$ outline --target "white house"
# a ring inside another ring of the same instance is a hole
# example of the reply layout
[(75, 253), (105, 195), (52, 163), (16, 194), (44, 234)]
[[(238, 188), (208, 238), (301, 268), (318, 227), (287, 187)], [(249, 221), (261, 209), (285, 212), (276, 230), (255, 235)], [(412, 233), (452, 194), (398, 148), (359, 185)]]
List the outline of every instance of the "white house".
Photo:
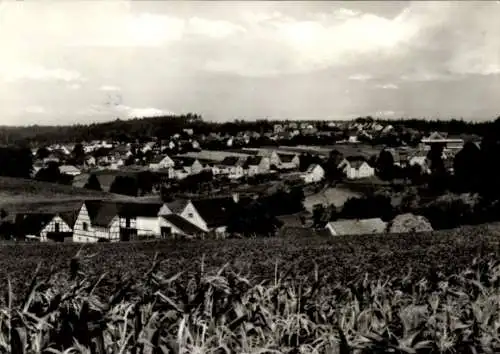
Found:
[(174, 167), (175, 163), (168, 155), (161, 155), (154, 157), (152, 161), (150, 162), (149, 167), (151, 170), (155, 170), (164, 169), (171, 167)]
[(370, 219), (352, 219), (333, 221), (328, 223), (325, 228), (329, 231), (332, 236), (353, 235), (361, 235), (382, 233), (386, 232), (387, 224), (379, 218), (372, 218)]
[(247, 171), (248, 176), (253, 176), (259, 174), (264, 174), (269, 173), (271, 164), (269, 158), (262, 156), (250, 156), (245, 163), (245, 167)]
[(198, 227), (203, 231), (208, 232), (209, 228), (206, 221), (202, 217), (194, 205), (190, 200), (178, 200), (173, 202), (163, 204), (163, 205), (158, 213), (159, 216), (163, 216), (173, 214), (179, 215), (185, 219)]
[(354, 179), (367, 178), (375, 175), (375, 169), (368, 164), (365, 160), (359, 157), (347, 157), (339, 164), (339, 168), (345, 173), (348, 179)]
[(120, 230), (122, 240), (131, 240), (138, 237), (143, 238), (143, 237), (158, 238), (161, 236), (159, 213), (162, 207), (162, 203), (125, 203), (120, 206), (118, 211)]
[(227, 174), (229, 178), (234, 179), (238, 179), (243, 177), (245, 172), (243, 166), (244, 162), (239, 157), (235, 156), (226, 156), (219, 164), (220, 174)]
[(325, 172), (323, 168), (320, 165), (316, 164), (312, 164), (301, 176), (305, 183), (310, 184), (308, 183), (313, 183), (321, 181), (324, 177), (325, 176)]
[(287, 169), (285, 170), (295, 169), (299, 167), (300, 165), (300, 159), (298, 155), (296, 154), (290, 154), (278, 153), (279, 163), (277, 166), (281, 169)]
[(115, 202), (95, 201), (86, 201), (82, 206), (79, 212), (74, 226), (73, 235), (73, 242), (98, 242), (99, 240), (115, 242), (120, 240), (120, 219), (118, 215), (118, 206)]

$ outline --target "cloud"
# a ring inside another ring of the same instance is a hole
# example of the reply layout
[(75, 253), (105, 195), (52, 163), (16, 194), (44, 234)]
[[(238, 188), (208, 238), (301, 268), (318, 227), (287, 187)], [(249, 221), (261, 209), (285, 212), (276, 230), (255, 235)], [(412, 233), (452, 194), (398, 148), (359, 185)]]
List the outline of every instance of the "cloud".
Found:
[(360, 81), (365, 81), (369, 80), (373, 78), (373, 76), (366, 74), (355, 74), (350, 76), (349, 75), (349, 80)]
[(160, 109), (151, 107), (143, 108), (135, 108), (124, 105), (119, 105), (114, 108), (119, 112), (125, 114), (127, 118), (132, 118), (149, 117), (167, 115), (174, 114), (167, 110)]
[(68, 89), (73, 90), (77, 90), (81, 88), (81, 84), (75, 83), (73, 84), (71, 84), (67, 86)]
[(27, 113), (39, 114), (43, 114), (47, 112), (45, 108), (41, 106), (29, 106), (24, 109), (24, 111)]
[(80, 73), (76, 71), (59, 68), (51, 69), (38, 65), (29, 65), (17, 64), (7, 67), (0, 67), (0, 76), (2, 76), (5, 81), (10, 82), (21, 80), (51, 81), (51, 80), (68, 82), (77, 81), (83, 81), (84, 79)]
[(398, 85), (391, 83), (387, 83), (389, 84), (382, 84), (376, 85), (377, 88), (386, 89), (397, 89), (399, 88)]
[(120, 91), (121, 89), (119, 87), (111, 85), (104, 85), (100, 87), (99, 90), (104, 91)]

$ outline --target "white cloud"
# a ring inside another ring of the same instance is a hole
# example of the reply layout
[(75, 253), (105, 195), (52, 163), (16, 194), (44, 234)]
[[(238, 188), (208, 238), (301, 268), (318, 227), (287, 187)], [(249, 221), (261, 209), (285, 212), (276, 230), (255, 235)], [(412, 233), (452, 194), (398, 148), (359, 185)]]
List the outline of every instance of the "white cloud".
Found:
[(377, 88), (386, 89), (398, 89), (398, 85), (391, 83), (387, 83), (389, 84), (382, 84), (376, 85)]
[(369, 80), (373, 78), (373, 76), (366, 74), (355, 74), (350, 76), (349, 75), (349, 80), (360, 81), (365, 81)]
[(166, 115), (173, 114), (173, 113), (167, 110), (160, 109), (151, 107), (141, 108), (137, 108), (131, 107), (124, 105), (117, 105), (115, 108), (116, 111), (123, 114), (128, 118), (143, 117), (149, 117)]
[(209, 20), (197, 17), (192, 17), (187, 22), (187, 32), (191, 34), (202, 35), (220, 39), (231, 35), (240, 32), (246, 32), (245, 28), (241, 26), (227, 21), (215, 20)]
[(10, 82), (21, 80), (29, 80), (48, 81), (52, 80), (68, 82), (77, 81), (83, 81), (84, 79), (78, 71), (62, 69), (63, 68), (49, 69), (39, 65), (34, 65), (19, 63), (6, 67), (1, 65), (0, 69), (0, 74), (4, 79), (5, 81)]
[(100, 87), (99, 90), (104, 91), (120, 91), (121, 89), (119, 87), (111, 85), (104, 85)]
[(26, 113), (41, 114), (46, 113), (46, 109), (44, 107), (40, 106), (29, 106), (24, 109), (24, 110)]
[(67, 86), (68, 89), (73, 90), (77, 90), (81, 88), (81, 84), (75, 83), (73, 84), (71, 84)]

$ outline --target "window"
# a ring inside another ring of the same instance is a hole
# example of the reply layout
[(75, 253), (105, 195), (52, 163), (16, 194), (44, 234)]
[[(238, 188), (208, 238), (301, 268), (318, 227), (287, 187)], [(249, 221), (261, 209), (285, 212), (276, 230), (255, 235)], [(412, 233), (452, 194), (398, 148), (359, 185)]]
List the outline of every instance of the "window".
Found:
[(88, 231), (88, 224), (87, 222), (83, 222), (82, 226), (83, 230), (84, 231)]
[(58, 233), (60, 232), (60, 225), (57, 221), (55, 224), (55, 232)]
[(126, 229), (127, 228), (130, 228), (130, 218), (127, 217), (125, 221), (126, 226), (125, 224)]
[(194, 216), (195, 215), (191, 212), (189, 212), (188, 215), (189, 218), (193, 218)]

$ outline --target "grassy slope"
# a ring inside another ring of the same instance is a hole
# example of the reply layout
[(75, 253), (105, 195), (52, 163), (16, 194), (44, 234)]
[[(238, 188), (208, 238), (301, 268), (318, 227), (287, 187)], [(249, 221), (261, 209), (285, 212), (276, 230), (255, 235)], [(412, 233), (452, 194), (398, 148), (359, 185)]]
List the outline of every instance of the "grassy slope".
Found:
[(65, 205), (64, 204), (70, 205), (80, 201), (94, 199), (121, 199), (119, 200), (131, 199), (130, 197), (78, 188), (70, 186), (49, 183), (19, 178), (0, 177), (0, 207), (9, 210), (22, 210), (34, 208), (37, 210), (45, 205), (53, 206), (55, 204)]
[[(274, 279), (276, 262), (280, 270), (296, 264), (296, 276), (313, 276), (316, 262), (321, 276), (325, 276), (330, 281), (348, 282), (368, 272), (374, 275), (389, 276), (406, 275), (410, 268), (415, 276), (427, 276), (432, 268), (448, 274), (469, 265), (474, 257), (483, 253), (494, 253), (498, 255), (500, 251), (500, 233), (495, 224), (421, 234), (363, 236), (327, 238), (253, 239), (239, 240), (177, 242), (173, 241), (85, 245), (83, 254), (98, 254), (82, 263), (85, 273), (96, 274), (107, 272), (104, 288), (111, 286), (124, 276), (140, 277), (149, 268), (156, 251), (163, 260), (161, 269), (172, 275), (180, 271), (198, 271), (203, 254), (205, 269), (223, 266), (227, 262), (242, 272), (257, 275), (262, 279)], [(0, 247), (0, 284), (6, 284), (6, 278), (10, 277), (16, 293), (26, 288), (32, 274), (38, 263), (42, 263), (42, 272), (48, 272), (51, 265), (58, 270), (67, 270), (70, 258), (83, 246), (76, 244), (6, 244)]]

